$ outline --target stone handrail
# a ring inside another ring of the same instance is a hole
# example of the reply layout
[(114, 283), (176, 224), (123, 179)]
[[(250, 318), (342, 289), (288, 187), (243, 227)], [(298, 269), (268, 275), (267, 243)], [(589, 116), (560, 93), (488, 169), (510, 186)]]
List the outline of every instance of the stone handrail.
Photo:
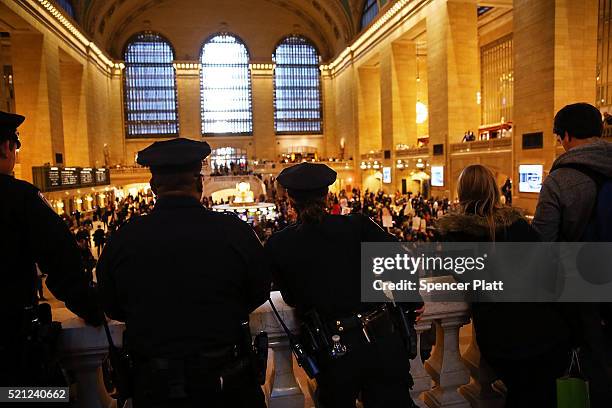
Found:
[[(469, 321), (469, 305), (464, 302), (433, 302), (424, 296), (425, 310), (416, 326), (418, 337), (418, 355), (411, 363), (411, 371), (415, 384), (411, 392), (419, 407), (460, 407), (497, 408), (503, 406), (503, 397), (489, 386), (494, 378), (490, 370), (482, 360), (473, 335), (471, 344), (462, 357), (459, 347), (459, 329)], [(100, 367), (107, 353), (106, 339), (103, 329), (89, 327), (65, 309), (54, 309), (55, 319), (62, 321), (64, 329), (61, 339), (61, 349), (64, 354), (64, 364), (76, 373), (79, 408), (114, 408), (117, 404), (107, 393), (103, 384)], [(275, 317), (269, 304), (265, 303), (250, 315), (251, 331), (253, 335), (263, 330), (268, 332), (270, 343), (266, 383), (263, 387), (269, 408), (305, 408), (313, 398), (314, 381), (306, 381), (306, 376), (297, 365), (290, 349), (288, 339)], [(298, 323), (292, 308), (286, 305), (278, 292), (271, 292), (271, 298), (288, 327), (295, 333), (298, 328)], [(421, 335), (433, 326), (436, 330), (436, 341), (430, 358), (423, 363), (420, 358)], [(111, 331), (117, 344), (121, 344), (122, 323), (111, 322)], [(445, 280), (449, 277), (429, 279)], [(302, 378), (302, 388), (297, 378)]]
[(494, 139), (478, 141), (455, 143), (450, 145), (450, 154), (457, 153), (472, 152), (476, 151), (480, 152), (490, 150), (506, 150), (512, 147), (512, 137), (503, 137)]
[(429, 153), (429, 146), (424, 146), (422, 147), (414, 147), (403, 149), (395, 150), (396, 158), (400, 159), (403, 158), (418, 157), (427, 156)]
[[(250, 168), (256, 173), (268, 173), (275, 174), (281, 171), (286, 167), (290, 167), (299, 163), (299, 162), (290, 163), (278, 162), (268, 162), (264, 164), (251, 165)], [(336, 170), (351, 169), (353, 168), (354, 164), (352, 160), (342, 160), (334, 161), (324, 160), (320, 160), (315, 163), (320, 163), (325, 164), (332, 168)]]

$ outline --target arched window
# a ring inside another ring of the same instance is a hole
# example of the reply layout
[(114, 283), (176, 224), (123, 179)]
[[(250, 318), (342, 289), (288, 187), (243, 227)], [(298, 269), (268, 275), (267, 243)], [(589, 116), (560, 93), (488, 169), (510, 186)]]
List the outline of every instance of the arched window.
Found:
[(179, 130), (177, 107), (177, 98), (175, 70), (173, 66), (174, 52), (169, 42), (158, 34), (146, 32), (135, 35), (126, 47), (124, 55), (125, 65), (124, 85), (125, 97), (126, 132), (128, 138), (149, 137), (163, 137), (178, 136)]
[(58, 6), (60, 6), (72, 19), (76, 19), (75, 15), (75, 11), (72, 2), (69, 0), (56, 0)]
[(363, 29), (369, 25), (374, 19), (378, 13), (379, 9), (377, 0), (365, 0), (364, 6), (361, 19), (361, 29)]
[(236, 36), (223, 32), (212, 37), (202, 46), (201, 61), (201, 104), (202, 134), (212, 135), (217, 134), (252, 134), (252, 115), (251, 82), (249, 66), (249, 53), (243, 42)]
[(322, 128), (321, 86), (318, 51), (306, 38), (296, 36), (289, 36), (278, 45), (272, 58), (276, 64), (274, 76), (275, 129), (277, 133), (320, 133)]

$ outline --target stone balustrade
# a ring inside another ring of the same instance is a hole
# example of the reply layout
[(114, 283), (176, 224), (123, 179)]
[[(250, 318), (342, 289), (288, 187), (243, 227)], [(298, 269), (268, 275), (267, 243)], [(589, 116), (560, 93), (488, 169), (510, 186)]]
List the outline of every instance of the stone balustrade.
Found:
[[(464, 302), (432, 302), (424, 296), (425, 310), (416, 326), (419, 337), (419, 354), (411, 363), (411, 370), (415, 383), (412, 394), (419, 407), (459, 407), (497, 408), (503, 406), (503, 398), (489, 386), (494, 378), (490, 370), (482, 360), (473, 336), (471, 344), (462, 357), (459, 346), (459, 329), (469, 321), (469, 305)], [(107, 353), (107, 343), (103, 329), (89, 327), (65, 309), (54, 309), (54, 318), (62, 322), (64, 330), (61, 339), (61, 348), (65, 366), (74, 372), (77, 383), (78, 408), (115, 408), (117, 403), (107, 393), (102, 380), (101, 365)], [(267, 302), (249, 316), (253, 336), (262, 330), (268, 332), (270, 343), (268, 370), (264, 387), (267, 403), (270, 408), (303, 408), (311, 405), (314, 383), (297, 367), (290, 348), (288, 339), (275, 317), (270, 306)], [(294, 332), (299, 328), (293, 309), (284, 303), (278, 292), (272, 292), (271, 297), (287, 326)], [(421, 335), (432, 327), (436, 328), (436, 340), (430, 358), (423, 363), (420, 358)], [(121, 344), (122, 323), (111, 322), (111, 331), (116, 344)], [(297, 379), (302, 378), (302, 388)]]
[(512, 149), (512, 138), (508, 137), (500, 138), (487, 140), (456, 143), (450, 144), (450, 153), (452, 154), (473, 152), (471, 153), (481, 153), (484, 151), (497, 151), (506, 152)]

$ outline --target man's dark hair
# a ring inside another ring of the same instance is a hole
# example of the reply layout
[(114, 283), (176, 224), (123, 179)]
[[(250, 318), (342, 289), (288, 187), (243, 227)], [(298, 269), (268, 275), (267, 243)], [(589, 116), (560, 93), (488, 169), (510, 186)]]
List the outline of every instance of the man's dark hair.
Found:
[(576, 103), (567, 105), (557, 112), (554, 119), (554, 125), (553, 132), (563, 138), (566, 131), (572, 138), (583, 139), (594, 137), (601, 137), (603, 128), (603, 125), (600, 111), (594, 106), (587, 103)]
[(175, 173), (152, 174), (151, 185), (154, 186), (158, 193), (163, 193), (167, 191), (187, 190), (188, 191), (194, 188), (195, 184), (195, 178), (198, 176), (193, 172), (179, 172)]

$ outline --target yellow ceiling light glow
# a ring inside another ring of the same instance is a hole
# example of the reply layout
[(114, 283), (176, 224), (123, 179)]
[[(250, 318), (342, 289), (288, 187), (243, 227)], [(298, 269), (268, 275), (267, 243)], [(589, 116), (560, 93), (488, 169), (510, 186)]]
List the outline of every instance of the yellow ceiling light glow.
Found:
[(417, 101), (416, 106), (416, 123), (418, 124), (422, 124), (427, 120), (428, 116), (428, 110), (427, 106), (423, 103), (419, 101)]
[(93, 42), (89, 41), (87, 37), (64, 16), (52, 3), (47, 0), (38, 0), (38, 3), (69, 32), (83, 45), (87, 48), (104, 64), (109, 68), (115, 67), (115, 63), (102, 52)]

